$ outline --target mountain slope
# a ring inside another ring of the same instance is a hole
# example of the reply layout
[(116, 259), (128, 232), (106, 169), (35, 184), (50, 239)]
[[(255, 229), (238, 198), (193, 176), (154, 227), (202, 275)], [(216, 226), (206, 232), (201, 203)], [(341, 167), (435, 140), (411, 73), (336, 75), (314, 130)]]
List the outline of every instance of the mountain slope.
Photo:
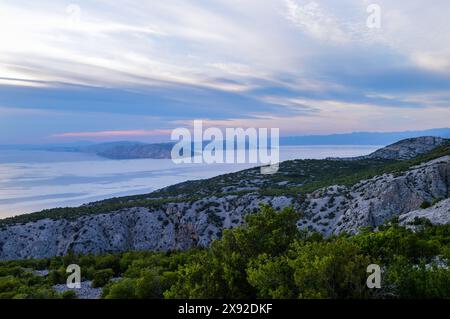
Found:
[(81, 152), (89, 153), (93, 153), (99, 156), (111, 159), (141, 159), (145, 158), (158, 159), (167, 159), (171, 157), (171, 151), (173, 147), (174, 143), (162, 143), (148, 144), (132, 142), (123, 142), (117, 143), (108, 143), (98, 144), (86, 147), (80, 149)]
[(359, 132), (325, 135), (313, 135), (299, 136), (283, 137), (279, 140), (281, 145), (388, 145), (400, 140), (420, 137), (425, 136), (436, 136), (444, 138), (450, 138), (450, 128), (441, 128), (439, 129), (434, 129), (419, 131), (387, 132)]
[(400, 216), (399, 217), (400, 224), (407, 225), (414, 222), (416, 218), (423, 219), (427, 219), (433, 224), (450, 224), (450, 198), (443, 200), (438, 202), (432, 206), (428, 208), (419, 209), (414, 211), (409, 212)]
[(403, 140), (378, 150), (367, 156), (367, 158), (397, 159), (404, 160), (411, 159), (419, 155), (424, 154), (431, 151), (437, 147), (445, 143), (445, 139), (438, 137), (426, 136), (428, 137), (423, 137), (408, 139)]
[[(411, 160), (366, 159), (346, 161), (290, 161), (281, 164), (279, 173), (271, 176), (260, 175), (257, 168), (202, 181), (182, 183), (150, 194), (108, 200), (71, 209), (56, 209), (0, 221), (0, 260), (47, 257), (66, 254), (70, 251), (78, 253), (89, 253), (114, 252), (130, 250), (145, 250), (162, 251), (184, 249), (194, 246), (208, 246), (213, 239), (220, 237), (222, 230), (240, 225), (245, 215), (254, 212), (261, 203), (269, 204), (277, 208), (293, 206), (304, 213), (298, 223), (299, 227), (320, 232), (326, 235), (343, 232), (355, 233), (362, 227), (368, 226), (374, 228), (392, 218), (418, 209), (425, 202), (432, 202), (449, 197), (450, 173), (450, 144), (446, 140), (440, 146)], [(402, 146), (418, 145), (416, 141), (410, 141)]]
[(321, 189), (309, 194), (303, 207), (307, 217), (300, 225), (327, 235), (338, 234), (342, 232), (355, 233), (362, 227), (369, 227), (374, 228), (395, 217), (417, 209), (425, 202), (431, 202), (444, 199), (449, 196), (450, 174), (450, 156), (445, 156), (414, 167), (400, 174), (386, 174), (362, 181), (351, 187), (337, 185)]

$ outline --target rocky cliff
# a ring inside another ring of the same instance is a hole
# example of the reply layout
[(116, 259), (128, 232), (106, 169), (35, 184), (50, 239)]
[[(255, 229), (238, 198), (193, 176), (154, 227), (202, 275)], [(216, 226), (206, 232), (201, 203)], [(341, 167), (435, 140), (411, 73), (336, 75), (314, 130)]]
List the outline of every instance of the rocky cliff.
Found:
[(34, 222), (9, 226), (0, 231), (0, 260), (8, 260), (30, 258), (44, 258), (54, 256), (65, 255), (70, 251), (83, 254), (90, 253), (115, 252), (131, 250), (145, 250), (158, 251), (181, 250), (196, 246), (208, 246), (211, 240), (219, 237), (223, 229), (229, 228), (242, 224), (242, 219), (244, 215), (258, 208), (261, 203), (270, 204), (276, 207), (288, 207), (292, 202), (286, 197), (270, 198), (262, 198), (256, 195), (246, 195), (241, 197), (235, 196), (229, 196), (221, 198), (212, 197), (189, 203), (170, 203), (158, 210), (150, 210), (144, 207), (135, 207), (109, 213), (81, 217), (73, 220), (65, 219), (54, 220), (50, 219), (44, 219)]
[(400, 174), (386, 174), (362, 181), (351, 187), (337, 185), (318, 190), (308, 195), (304, 209), (306, 218), (299, 222), (299, 226), (320, 232), (326, 235), (337, 234), (342, 232), (355, 233), (362, 227), (370, 227), (375, 228), (394, 217), (411, 212), (410, 216), (411, 220), (419, 212), (414, 212), (425, 202), (439, 201), (448, 198), (450, 181), (450, 156), (445, 156), (414, 167)]

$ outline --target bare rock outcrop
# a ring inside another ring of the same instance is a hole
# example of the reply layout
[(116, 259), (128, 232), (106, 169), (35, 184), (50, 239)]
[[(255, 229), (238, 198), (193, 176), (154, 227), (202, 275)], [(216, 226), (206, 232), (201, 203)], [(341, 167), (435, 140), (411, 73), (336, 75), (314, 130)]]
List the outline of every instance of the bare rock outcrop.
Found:
[(406, 139), (385, 147), (367, 156), (367, 158), (390, 159), (398, 159), (403, 160), (410, 159), (422, 154), (429, 152), (444, 143), (446, 139), (438, 137), (426, 136), (428, 137), (420, 137), (416, 138)]
[(355, 233), (362, 227), (369, 227), (374, 228), (393, 218), (418, 209), (423, 202), (432, 202), (438, 199), (444, 199), (449, 196), (450, 174), (450, 156), (445, 156), (412, 168), (399, 175), (387, 174), (362, 181), (352, 187), (338, 186), (338, 185), (318, 190), (309, 195), (304, 208), (306, 217), (299, 222), (299, 226), (314, 231), (318, 231), (326, 235), (337, 234), (344, 232)]
[(399, 216), (399, 221), (401, 225), (407, 225), (413, 223), (416, 218), (425, 219), (429, 220), (433, 224), (450, 224), (450, 198), (443, 200), (428, 208), (415, 210)]
[(263, 197), (253, 194), (243, 196), (211, 197), (193, 202), (169, 203), (163, 209), (153, 210), (143, 207), (136, 207), (104, 214), (83, 216), (73, 220), (61, 219), (57, 220), (45, 219), (33, 222), (8, 226), (0, 231), (0, 260), (10, 260), (32, 258), (43, 258), (66, 255), (70, 252), (83, 254), (92, 253), (97, 254), (109, 252), (119, 252), (133, 250), (166, 251), (175, 250), (183, 250), (196, 246), (208, 246), (212, 240), (220, 237), (223, 229), (231, 228), (242, 224), (244, 215), (255, 211), (262, 202), (283, 208), (291, 205), (291, 200), (285, 197)]

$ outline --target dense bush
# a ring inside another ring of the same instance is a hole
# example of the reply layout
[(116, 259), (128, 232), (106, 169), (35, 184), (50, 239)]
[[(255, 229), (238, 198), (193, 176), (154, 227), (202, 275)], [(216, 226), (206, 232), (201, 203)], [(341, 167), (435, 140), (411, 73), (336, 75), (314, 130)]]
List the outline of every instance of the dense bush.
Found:
[[(178, 280), (164, 295), (168, 298), (356, 298), (382, 298), (405, 297), (409, 298), (432, 297), (450, 297), (447, 283), (450, 271), (447, 267), (450, 235), (450, 226), (418, 225), (415, 232), (399, 226), (394, 223), (384, 227), (378, 232), (365, 231), (355, 236), (342, 236), (326, 239), (316, 234), (306, 236), (295, 228), (296, 214), (290, 210), (285, 210), (278, 214), (272, 208), (264, 207), (261, 213), (249, 217), (245, 226), (226, 231), (222, 239), (213, 243), (212, 248), (178, 270)], [(375, 290), (368, 289), (366, 285), (367, 274), (366, 269), (369, 264), (378, 264), (383, 267), (383, 289)], [(432, 266), (436, 256), (440, 256), (442, 265), (438, 268)], [(414, 269), (415, 280), (408, 282), (408, 274)], [(398, 259), (400, 255), (404, 261), (403, 268), (399, 268)], [(432, 287), (427, 286), (427, 280), (432, 281)]]
[(114, 271), (111, 269), (103, 269), (95, 272), (93, 275), (92, 287), (96, 288), (98, 287), (102, 287), (108, 283), (110, 281), (114, 274)]
[(77, 299), (77, 296), (75, 292), (76, 291), (70, 290), (63, 292), (61, 296), (62, 298), (63, 299)]
[[(263, 207), (259, 213), (247, 215), (244, 226), (224, 231), (222, 238), (212, 243), (210, 249), (193, 249), (182, 252), (155, 253), (149, 252), (129, 252), (118, 254), (55, 257), (51, 259), (0, 262), (0, 298), (75, 298), (72, 293), (57, 294), (52, 289), (52, 285), (65, 282), (68, 274), (64, 271), (68, 264), (75, 263), (81, 266), (83, 280), (93, 280), (94, 286), (103, 286), (102, 296), (109, 299), (144, 298), (450, 298), (450, 271), (448, 267), (450, 255), (450, 225), (434, 226), (423, 220), (414, 221), (414, 230), (399, 226), (395, 220), (381, 227), (376, 233), (363, 228), (358, 235), (351, 236), (343, 234), (337, 237), (325, 238), (317, 233), (306, 233), (298, 230), (296, 223), (300, 215), (291, 209), (285, 209), (279, 212), (269, 207)], [(367, 274), (366, 269), (369, 264), (379, 264), (382, 269), (382, 289), (368, 289), (366, 285)], [(34, 269), (47, 269), (51, 272), (46, 276), (36, 276)], [(122, 277), (112, 282), (112, 277)]]
[(332, 242), (297, 242), (287, 256), (271, 258), (263, 254), (248, 270), (249, 282), (258, 289), (258, 297), (263, 298), (364, 298), (372, 296), (372, 291), (366, 288), (366, 267), (373, 262), (369, 256), (363, 254), (355, 244), (342, 240)]
[[(24, 299), (35, 298), (39, 299), (48, 298), (55, 298), (58, 296), (56, 292), (52, 290), (44, 278), (34, 276), (33, 274), (26, 270), (23, 270), (19, 273), (15, 273), (14, 275), (0, 276), (0, 299)], [(5, 271), (4, 266), (2, 271)]]

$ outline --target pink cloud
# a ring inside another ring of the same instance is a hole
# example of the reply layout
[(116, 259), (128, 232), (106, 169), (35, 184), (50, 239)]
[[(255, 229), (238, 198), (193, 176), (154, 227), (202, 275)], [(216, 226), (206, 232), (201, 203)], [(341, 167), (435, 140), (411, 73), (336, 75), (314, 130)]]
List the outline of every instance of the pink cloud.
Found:
[(75, 137), (81, 137), (104, 138), (115, 137), (138, 136), (153, 136), (170, 135), (172, 130), (165, 130), (157, 129), (155, 130), (120, 130), (108, 131), (86, 132), (71, 132), (63, 133), (52, 135), (52, 137), (62, 138)]

